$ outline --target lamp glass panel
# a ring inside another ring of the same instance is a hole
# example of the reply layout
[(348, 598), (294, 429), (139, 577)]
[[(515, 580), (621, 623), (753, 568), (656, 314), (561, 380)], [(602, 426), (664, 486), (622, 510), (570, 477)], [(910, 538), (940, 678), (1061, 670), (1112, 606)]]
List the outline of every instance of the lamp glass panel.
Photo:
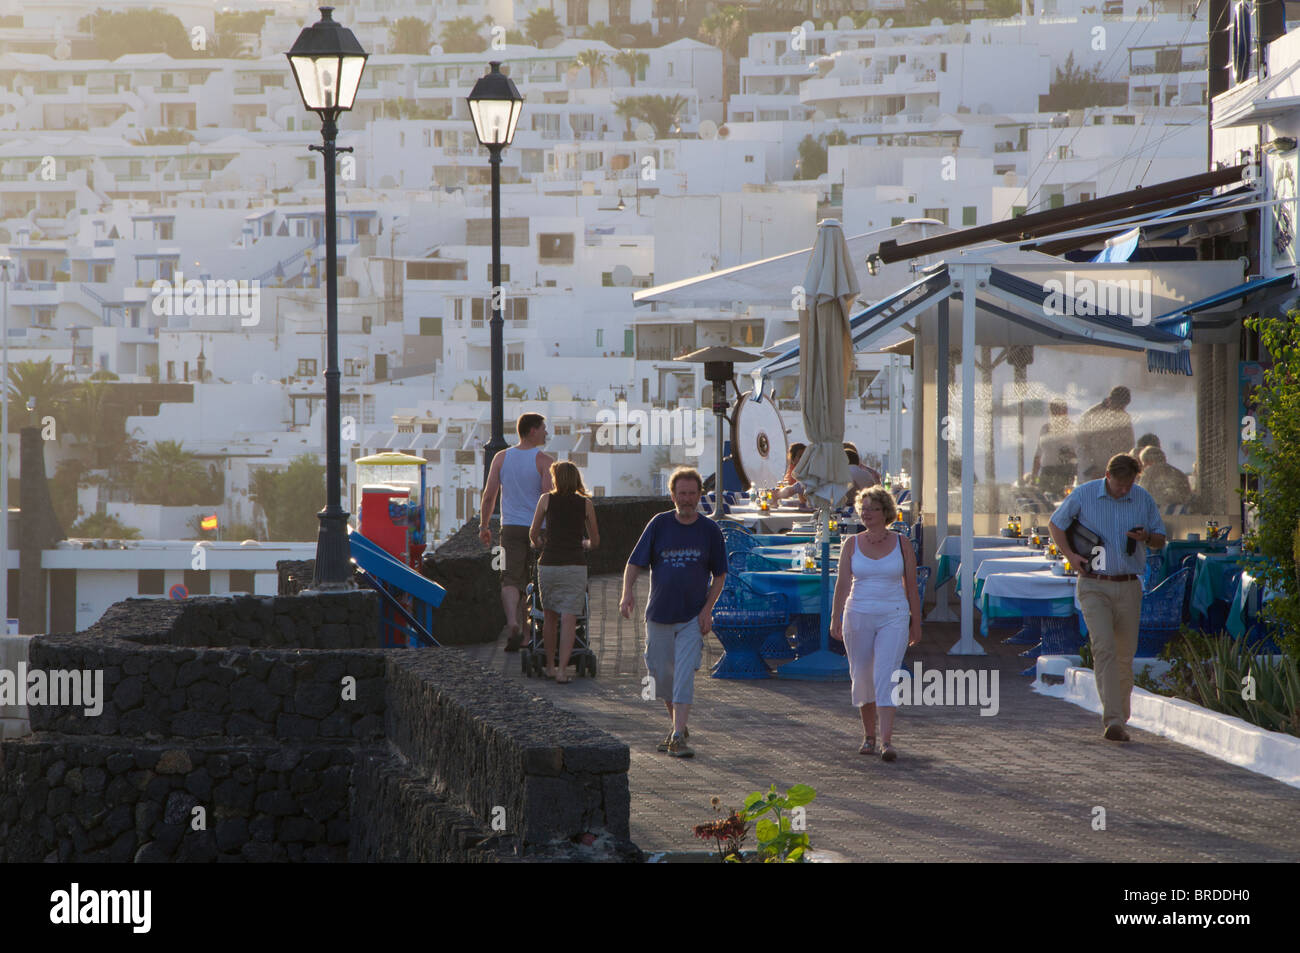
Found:
[(341, 58), (341, 63), (338, 104), (341, 109), (348, 110), (352, 108), (359, 85), (366, 60), (364, 56), (345, 56)]
[(512, 117), (517, 122), (517, 113), (514, 109), (515, 104), (508, 100), (484, 100), (471, 101), (470, 107), (477, 135), (483, 145), (507, 144), (513, 131)]

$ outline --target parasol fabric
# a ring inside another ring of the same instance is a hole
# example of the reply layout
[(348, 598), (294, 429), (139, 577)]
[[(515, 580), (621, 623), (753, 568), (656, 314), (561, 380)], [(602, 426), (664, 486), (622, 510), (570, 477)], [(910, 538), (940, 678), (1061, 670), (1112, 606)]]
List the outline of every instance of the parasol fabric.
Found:
[(806, 358), (800, 362), (800, 389), (803, 419), (808, 445), (795, 471), (810, 502), (817, 507), (831, 507), (842, 497), (851, 478), (843, 445), (845, 426), (845, 394), (854, 359), (850, 313), (861, 288), (850, 260), (841, 224), (833, 218), (821, 221), (804, 280), (804, 305), (799, 314), (799, 349)]

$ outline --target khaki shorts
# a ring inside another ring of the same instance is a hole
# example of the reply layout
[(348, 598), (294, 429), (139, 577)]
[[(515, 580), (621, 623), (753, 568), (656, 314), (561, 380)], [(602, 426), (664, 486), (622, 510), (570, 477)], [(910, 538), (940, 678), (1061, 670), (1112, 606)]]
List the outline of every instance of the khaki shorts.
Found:
[(500, 541), (503, 548), (504, 562), (501, 575), (501, 585), (513, 587), (521, 592), (525, 591), (528, 584), (534, 556), (531, 550), (529, 538), (529, 527), (525, 526), (505, 525), (501, 530)]
[(538, 570), (542, 604), (545, 610), (562, 614), (570, 614), (580, 617), (586, 614), (587, 567), (582, 565), (559, 565), (555, 566), (539, 565)]

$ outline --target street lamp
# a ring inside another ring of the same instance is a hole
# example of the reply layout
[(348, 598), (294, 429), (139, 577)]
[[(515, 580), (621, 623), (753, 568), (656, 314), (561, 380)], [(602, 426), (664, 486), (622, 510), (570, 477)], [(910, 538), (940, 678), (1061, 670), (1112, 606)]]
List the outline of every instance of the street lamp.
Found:
[(346, 525), (349, 514), (341, 505), (340, 372), (338, 362), (338, 341), (335, 176), (336, 154), (353, 150), (335, 148), (338, 114), (352, 108), (367, 56), (352, 32), (331, 19), (333, 7), (321, 6), (321, 20), (301, 32), (287, 56), (305, 106), (321, 117), (323, 145), (308, 147), (323, 154), (324, 163), (327, 333), (326, 406), (327, 499), (325, 508), (319, 513), (320, 527), (312, 587), (316, 591), (352, 588)]
[[(503, 434), (503, 328), (500, 262), (500, 165), (502, 150), (512, 143), (524, 100), (510, 77), (500, 72), (500, 61), (491, 61), (491, 71), (479, 78), (467, 99), (477, 138), (490, 151), (492, 222), (492, 315), (490, 321), (491, 361), (491, 398), (492, 436), (484, 451), (484, 486), (494, 456), (507, 448)], [(492, 514), (483, 513), (481, 519), (487, 521)]]

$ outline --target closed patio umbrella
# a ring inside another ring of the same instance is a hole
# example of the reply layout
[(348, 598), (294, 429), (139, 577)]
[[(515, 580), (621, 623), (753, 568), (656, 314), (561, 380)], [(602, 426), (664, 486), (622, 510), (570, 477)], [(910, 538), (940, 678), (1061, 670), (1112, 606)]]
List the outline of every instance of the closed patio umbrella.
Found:
[[(861, 288), (851, 263), (839, 220), (828, 219), (821, 221), (804, 280), (804, 307), (800, 309), (800, 387), (803, 419), (808, 445), (795, 471), (811, 504), (827, 514), (843, 495), (851, 478), (843, 445), (845, 425), (845, 394), (855, 355), (849, 316)], [(823, 544), (820, 619), (820, 649), (781, 668), (780, 677), (813, 680), (838, 681), (848, 679), (847, 659), (829, 651), (830, 594), (829, 544)]]

